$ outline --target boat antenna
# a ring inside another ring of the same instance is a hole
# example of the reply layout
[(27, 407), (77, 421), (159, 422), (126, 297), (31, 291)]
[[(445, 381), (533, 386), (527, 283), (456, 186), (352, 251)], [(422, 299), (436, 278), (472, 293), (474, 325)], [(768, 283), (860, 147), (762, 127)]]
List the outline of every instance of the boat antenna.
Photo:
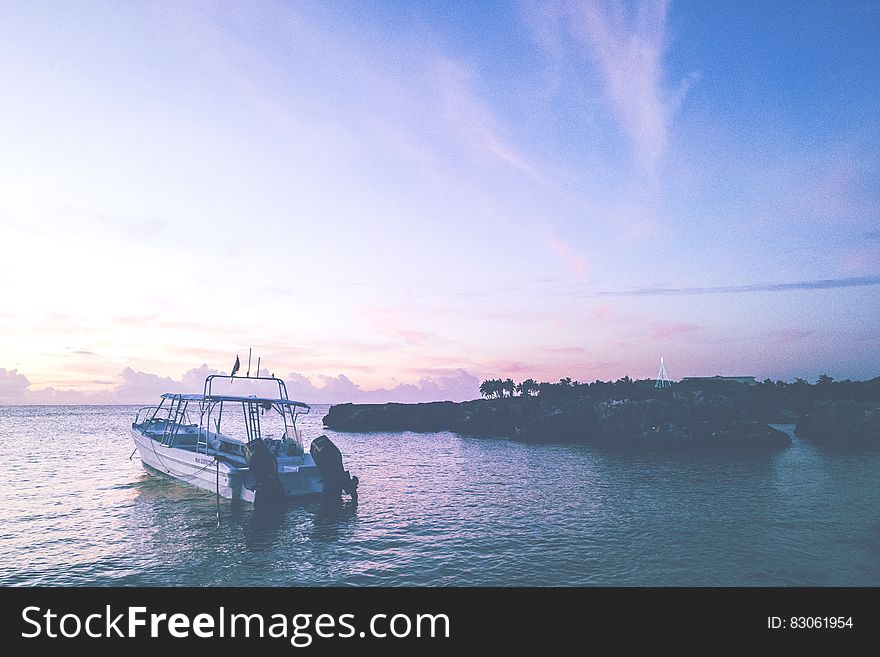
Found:
[(260, 375), (260, 357), (258, 357), (258, 361), (257, 365), (256, 376), (259, 377)]
[(249, 348), (248, 365), (246, 376), (246, 378), (249, 378), (251, 364), (251, 360), (252, 348)]

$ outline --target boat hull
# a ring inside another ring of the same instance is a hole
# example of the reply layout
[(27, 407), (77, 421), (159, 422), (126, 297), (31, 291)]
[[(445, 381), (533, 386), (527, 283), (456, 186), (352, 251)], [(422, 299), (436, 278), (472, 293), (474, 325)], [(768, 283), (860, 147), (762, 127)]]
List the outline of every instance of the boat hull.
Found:
[[(130, 432), (140, 457), (147, 470), (172, 477), (178, 482), (218, 494), (227, 499), (241, 500), (250, 503), (254, 502), (256, 483), (248, 468), (236, 465), (220, 454), (216, 460), (214, 454), (197, 453), (191, 450), (164, 446), (158, 441), (136, 429), (131, 427)], [(290, 497), (300, 497), (322, 494), (323, 484), (319, 470), (307, 453), (301, 459), (280, 459), (278, 474), (286, 493)]]

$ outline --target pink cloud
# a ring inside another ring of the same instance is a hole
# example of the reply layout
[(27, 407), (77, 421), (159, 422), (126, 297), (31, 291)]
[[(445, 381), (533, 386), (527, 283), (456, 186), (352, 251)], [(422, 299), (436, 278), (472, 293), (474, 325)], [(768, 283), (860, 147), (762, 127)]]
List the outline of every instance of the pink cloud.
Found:
[(484, 369), (492, 374), (493, 377), (506, 376), (523, 373), (532, 373), (535, 369), (534, 364), (529, 364), (518, 361), (497, 361), (486, 364)]
[(583, 347), (573, 346), (569, 346), (565, 347), (548, 347), (543, 350), (549, 353), (553, 354), (574, 355), (578, 355), (582, 354), (587, 353), (587, 349)]
[(432, 338), (429, 333), (422, 331), (406, 329), (396, 329), (392, 331), (392, 335), (399, 337), (410, 343), (420, 343), (428, 341)]
[(431, 342), (436, 338), (431, 334), (422, 330), (411, 328), (409, 324), (409, 319), (407, 315), (401, 308), (389, 306), (364, 306), (360, 312), (370, 323), (376, 329), (387, 336), (400, 339), (410, 344), (421, 344)]
[(617, 312), (616, 308), (610, 304), (598, 304), (591, 309), (588, 315), (589, 320), (608, 320), (613, 318), (616, 316)]
[(649, 337), (655, 339), (664, 339), (671, 338), (702, 330), (702, 327), (696, 325), (684, 323), (657, 323), (650, 328)]
[(874, 241), (873, 243), (869, 242), (863, 245), (849, 249), (840, 256), (840, 265), (848, 274), (859, 275), (876, 273), (880, 268), (880, 243)]
[(566, 265), (574, 274), (579, 282), (586, 282), (589, 268), (589, 262), (587, 258), (573, 251), (571, 247), (566, 243), (548, 235), (542, 235), (541, 239)]
[(318, 376), (320, 385), (314, 385), (308, 378), (296, 373), (289, 374), (288, 380), (294, 383), (288, 385), (292, 395), (296, 393), (302, 401), (313, 403), (335, 403), (344, 402), (367, 403), (382, 403), (392, 401), (412, 403), (443, 400), (462, 401), (478, 397), (479, 380), (466, 371), (459, 369), (451, 372), (440, 372), (421, 377), (416, 383), (398, 383), (394, 388), (364, 389), (342, 374), (335, 376)]
[(798, 192), (794, 205), (798, 212), (813, 218), (835, 222), (853, 221), (859, 222), (876, 217), (879, 208), (876, 201), (869, 196), (867, 192), (876, 175), (876, 161), (873, 155), (865, 155), (848, 145), (843, 145), (831, 150), (820, 162), (811, 161), (806, 164), (815, 173)]
[(15, 370), (7, 370), (0, 367), (0, 403), (13, 403), (21, 399), (29, 389), (30, 383), (27, 377)]
[[(126, 367), (119, 373), (119, 381), (114, 385), (89, 392), (49, 387), (34, 389), (26, 376), (14, 370), (0, 369), (0, 404), (154, 404), (161, 394), (167, 392), (198, 393), (202, 391), (205, 377), (218, 372), (204, 364), (184, 373), (180, 380)], [(285, 377), (290, 397), (308, 403), (341, 403), (345, 402), (380, 403), (391, 401), (406, 402), (422, 402), (442, 400), (462, 401), (479, 397), (479, 380), (463, 368), (425, 373), (414, 383), (401, 382), (392, 388), (365, 389), (344, 374), (329, 376), (318, 375), (313, 380), (299, 373), (290, 373)], [(228, 392), (229, 388), (220, 383), (220, 392)], [(261, 369), (265, 376), (270, 370)], [(232, 386), (240, 385), (237, 380)]]
[(790, 328), (773, 331), (770, 333), (770, 337), (778, 342), (785, 343), (798, 340), (801, 340), (814, 334), (815, 332), (811, 330), (806, 330)]

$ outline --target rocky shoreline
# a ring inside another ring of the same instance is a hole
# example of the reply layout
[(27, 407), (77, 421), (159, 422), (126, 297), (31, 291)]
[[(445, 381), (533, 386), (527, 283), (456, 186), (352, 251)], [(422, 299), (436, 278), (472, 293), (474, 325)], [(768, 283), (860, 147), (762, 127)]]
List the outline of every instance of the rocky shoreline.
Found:
[(815, 402), (800, 418), (795, 429), (796, 436), (808, 438), (824, 444), (832, 443), (846, 445), (880, 445), (880, 403), (872, 402), (860, 402), (851, 400)]
[(502, 437), (542, 443), (570, 443), (630, 447), (684, 448), (690, 450), (710, 450), (763, 451), (784, 448), (791, 444), (790, 436), (749, 415), (749, 409), (735, 395), (713, 394), (692, 390), (663, 390), (650, 397), (638, 399), (598, 399), (580, 396), (551, 399), (524, 396), (459, 402), (361, 404), (341, 404), (332, 406), (323, 420), (328, 429), (357, 432), (386, 431), (412, 431), (421, 432), (450, 431), (470, 436)]

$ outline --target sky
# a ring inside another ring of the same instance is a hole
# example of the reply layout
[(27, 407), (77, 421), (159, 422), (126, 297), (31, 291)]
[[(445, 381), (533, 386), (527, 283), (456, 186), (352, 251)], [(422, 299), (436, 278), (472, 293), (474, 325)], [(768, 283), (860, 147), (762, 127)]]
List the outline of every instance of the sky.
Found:
[(292, 394), (308, 402), (470, 399), (484, 378), (600, 380), (655, 377), (661, 355), (670, 377), (752, 374), (760, 379), (873, 378), (880, 373), (880, 4), (873, 2), (413, 2), (2, 2), (0, 16), (0, 403), (148, 402), (165, 390), (199, 391), (206, 372), (227, 371), (251, 346), (269, 372), (289, 379)]

